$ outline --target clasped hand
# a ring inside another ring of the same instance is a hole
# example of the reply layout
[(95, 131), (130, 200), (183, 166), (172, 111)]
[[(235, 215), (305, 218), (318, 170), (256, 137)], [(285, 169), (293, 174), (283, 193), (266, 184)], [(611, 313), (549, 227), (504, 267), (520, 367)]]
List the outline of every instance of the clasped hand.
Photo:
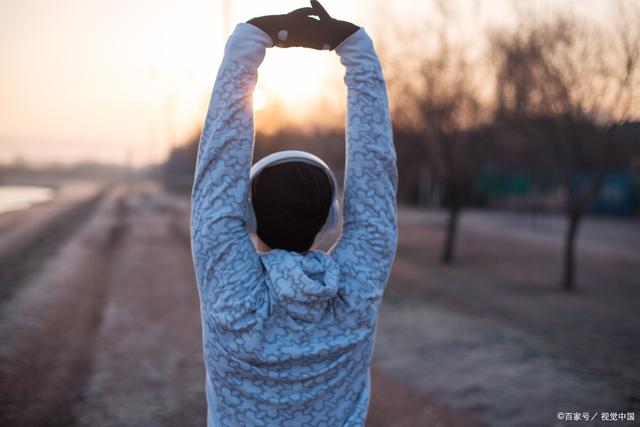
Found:
[(282, 47), (303, 47), (321, 50), (333, 50), (343, 41), (360, 28), (349, 22), (333, 19), (319, 2), (315, 0), (311, 0), (311, 7), (302, 8), (283, 15), (272, 15), (253, 18), (247, 22), (258, 27), (270, 36), (275, 46)]

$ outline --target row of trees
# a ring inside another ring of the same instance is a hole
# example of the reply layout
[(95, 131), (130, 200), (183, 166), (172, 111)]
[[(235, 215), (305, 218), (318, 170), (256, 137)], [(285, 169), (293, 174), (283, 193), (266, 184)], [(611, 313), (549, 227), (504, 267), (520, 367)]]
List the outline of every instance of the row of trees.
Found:
[[(473, 180), (486, 167), (524, 171), (551, 180), (566, 190), (565, 211), (568, 225), (565, 238), (563, 288), (572, 289), (575, 285), (575, 243), (580, 223), (597, 193), (606, 170), (628, 168), (630, 159), (640, 156), (637, 125), (631, 138), (636, 142), (629, 145), (628, 122), (639, 114), (640, 59), (640, 9), (637, 4), (618, 2), (611, 21), (602, 26), (579, 16), (558, 14), (542, 18), (522, 13), (519, 25), (511, 30), (489, 31), (486, 54), (471, 56), (468, 45), (453, 36), (450, 25), (456, 15), (451, 2), (439, 1), (435, 3), (438, 18), (428, 24), (429, 31), (397, 31), (384, 46), (395, 46), (383, 53), (385, 68), (390, 76), (395, 125), (398, 129), (396, 140), (403, 159), (413, 159), (407, 170), (416, 180), (426, 175), (444, 194), (443, 201), (448, 210), (448, 223), (441, 258), (444, 263), (453, 263), (457, 227), (460, 211), (472, 192)], [(578, 172), (588, 172), (591, 178), (587, 185), (577, 186), (572, 180)], [(397, 36), (414, 41), (404, 52)], [(413, 44), (431, 47), (422, 50)]]

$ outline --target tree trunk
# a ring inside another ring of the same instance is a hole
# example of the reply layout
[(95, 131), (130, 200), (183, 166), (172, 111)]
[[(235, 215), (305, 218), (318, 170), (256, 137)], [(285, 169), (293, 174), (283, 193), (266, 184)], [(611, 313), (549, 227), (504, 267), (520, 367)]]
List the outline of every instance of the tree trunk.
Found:
[(564, 269), (562, 283), (563, 289), (569, 291), (575, 289), (575, 271), (576, 267), (575, 254), (575, 244), (581, 220), (592, 202), (600, 190), (604, 177), (604, 171), (602, 170), (595, 172), (590, 184), (587, 189), (577, 201), (568, 200), (568, 225), (565, 238), (564, 259)]
[(568, 216), (568, 228), (565, 236), (564, 257), (564, 269), (562, 283), (563, 290), (570, 291), (575, 288), (575, 271), (576, 267), (575, 254), (575, 244), (580, 223), (582, 216), (582, 211), (579, 209), (571, 209)]
[(450, 264), (454, 261), (455, 251), (455, 244), (457, 232), (458, 220), (460, 208), (457, 203), (453, 202), (448, 206), (448, 220), (444, 245), (441, 260), (443, 264)]

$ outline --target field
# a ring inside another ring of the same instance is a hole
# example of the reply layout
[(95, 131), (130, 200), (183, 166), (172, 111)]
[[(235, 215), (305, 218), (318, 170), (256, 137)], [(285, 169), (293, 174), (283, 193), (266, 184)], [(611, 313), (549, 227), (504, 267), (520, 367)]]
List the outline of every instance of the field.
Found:
[[(400, 208), (398, 254), (384, 302), (374, 353), (373, 391), (367, 426), (564, 426), (556, 417), (557, 412), (633, 412), (640, 417), (640, 280), (640, 224), (629, 220), (591, 219), (584, 224), (579, 241), (578, 289), (570, 294), (559, 289), (562, 221), (558, 218), (475, 211), (463, 214), (456, 265), (442, 267), (437, 260), (445, 222), (442, 213)], [(203, 426), (206, 420), (199, 312), (189, 246), (187, 198), (166, 193), (152, 183), (111, 187), (98, 197), (90, 192), (78, 199), (63, 201), (57, 210), (38, 206), (22, 216), (34, 220), (17, 222), (16, 214), (0, 216), (2, 260), (0, 322), (0, 426)], [(22, 230), (37, 220), (43, 225)]]

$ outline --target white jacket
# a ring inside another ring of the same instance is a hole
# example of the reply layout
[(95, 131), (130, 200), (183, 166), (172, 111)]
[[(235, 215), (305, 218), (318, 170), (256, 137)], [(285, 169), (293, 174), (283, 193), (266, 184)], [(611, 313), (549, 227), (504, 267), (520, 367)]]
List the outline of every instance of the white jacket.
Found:
[(379, 308), (396, 250), (396, 202), (397, 168), (384, 78), (371, 40), (362, 28), (335, 49), (346, 69), (345, 81), (348, 87), (348, 111), (346, 137), (347, 157), (342, 236), (329, 253), (313, 251), (305, 256), (282, 250), (261, 254), (256, 252), (244, 225), (254, 138), (252, 95), (257, 79), (257, 70), (272, 42), (268, 35), (250, 24), (239, 24), (227, 42), (223, 61), (218, 73), (200, 143), (192, 196), (192, 250), (201, 304), (209, 426), (363, 426), (366, 417), (370, 391), (370, 365)]

